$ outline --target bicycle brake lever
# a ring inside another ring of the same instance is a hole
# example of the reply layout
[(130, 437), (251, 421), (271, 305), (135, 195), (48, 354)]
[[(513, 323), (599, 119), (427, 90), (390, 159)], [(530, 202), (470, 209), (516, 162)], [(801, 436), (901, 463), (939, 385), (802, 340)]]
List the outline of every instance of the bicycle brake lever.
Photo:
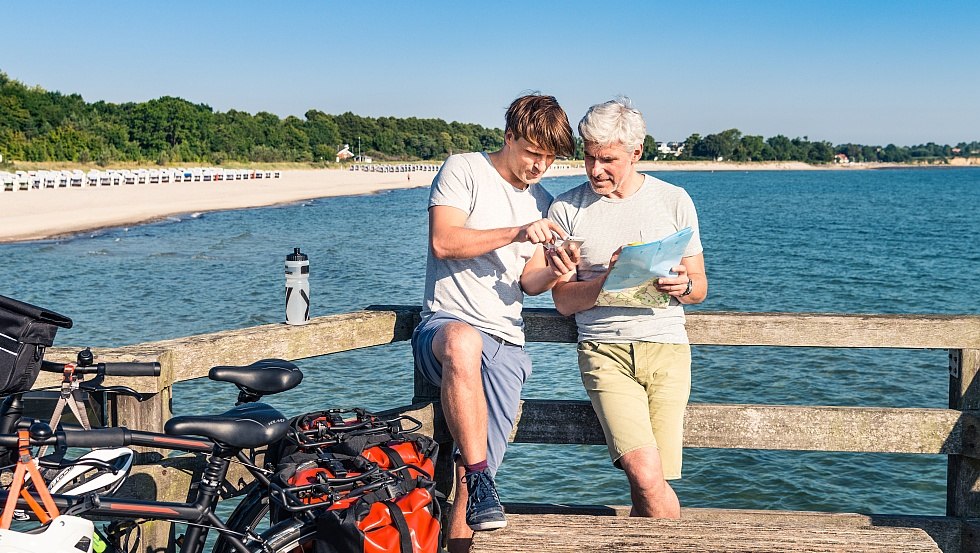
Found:
[(91, 383), (87, 382), (81, 383), (79, 387), (81, 389), (88, 392), (111, 392), (126, 395), (137, 398), (140, 401), (144, 401), (148, 397), (126, 386), (103, 386), (92, 381)]

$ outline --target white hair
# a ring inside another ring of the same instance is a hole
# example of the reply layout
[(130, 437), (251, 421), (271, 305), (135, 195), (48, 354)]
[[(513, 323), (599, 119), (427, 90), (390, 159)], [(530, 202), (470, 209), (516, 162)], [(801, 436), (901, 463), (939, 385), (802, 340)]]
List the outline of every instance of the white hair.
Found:
[(610, 146), (618, 143), (631, 150), (643, 145), (646, 135), (646, 126), (641, 112), (633, 107), (631, 101), (628, 97), (622, 96), (613, 100), (592, 106), (578, 124), (579, 133), (584, 141), (594, 143), (600, 146)]

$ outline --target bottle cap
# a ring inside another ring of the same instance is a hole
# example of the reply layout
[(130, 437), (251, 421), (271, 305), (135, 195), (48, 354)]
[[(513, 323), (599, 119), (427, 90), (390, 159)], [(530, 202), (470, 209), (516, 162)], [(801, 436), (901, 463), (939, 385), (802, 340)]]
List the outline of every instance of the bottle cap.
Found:
[(292, 254), (288, 254), (286, 258), (287, 261), (304, 261), (308, 260), (308, 255), (301, 253), (300, 248), (294, 248), (294, 252)]

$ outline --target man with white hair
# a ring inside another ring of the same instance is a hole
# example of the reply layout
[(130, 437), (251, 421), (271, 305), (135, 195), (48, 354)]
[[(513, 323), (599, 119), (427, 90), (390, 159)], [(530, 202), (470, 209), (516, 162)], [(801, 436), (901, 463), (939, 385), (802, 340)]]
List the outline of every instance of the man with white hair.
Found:
[[(707, 296), (707, 281), (695, 207), (686, 190), (637, 171), (635, 166), (642, 156), (646, 127), (641, 114), (626, 97), (592, 106), (578, 125), (584, 144), (588, 181), (556, 198), (548, 215), (569, 234), (584, 239), (576, 269), (563, 276), (551, 291), (556, 307), (563, 315), (575, 315), (578, 331), (578, 359), (582, 380), (601, 424), (613, 464), (624, 471), (630, 484), (633, 516), (680, 518), (680, 502), (667, 480), (681, 478), (683, 419), (690, 391), (691, 357), (683, 305), (701, 303)], [(667, 308), (596, 306), (598, 295), (624, 244), (658, 240), (688, 226), (694, 232), (678, 266), (673, 268), (676, 276), (660, 278), (655, 288), (671, 297)]]

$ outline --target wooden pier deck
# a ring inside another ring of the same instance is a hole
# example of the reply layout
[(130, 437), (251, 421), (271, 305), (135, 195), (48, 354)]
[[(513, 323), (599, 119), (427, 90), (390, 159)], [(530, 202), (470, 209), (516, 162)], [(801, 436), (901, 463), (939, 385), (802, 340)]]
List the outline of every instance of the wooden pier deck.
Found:
[(474, 536), (471, 553), (491, 553), (506, 552), (525, 553), (599, 551), (604, 552), (674, 552), (775, 553), (804, 551), (811, 553), (934, 553), (941, 550), (924, 530), (914, 528), (838, 525), (804, 525), (794, 522), (763, 522), (715, 517), (705, 519), (693, 518), (685, 511), (680, 520), (663, 520), (582, 515), (528, 514), (509, 514), (507, 528), (491, 532), (481, 532)]
[[(886, 514), (813, 513), (711, 509), (684, 509), (682, 521), (636, 520), (624, 516), (623, 506), (508, 505), (509, 528), (476, 535), (472, 551), (732, 551), (942, 551), (946, 553), (980, 551), (980, 453), (977, 418), (980, 402), (980, 317), (974, 316), (689, 312), (688, 331), (693, 345), (709, 345), (855, 348), (948, 349), (948, 366), (937, 367), (937, 374), (949, 374), (949, 409), (753, 405), (749, 404), (690, 404), (685, 421), (685, 446), (690, 447), (936, 454), (948, 456), (946, 516), (890, 516)], [(156, 360), (165, 368), (159, 378), (137, 381), (138, 391), (155, 394), (155, 400), (140, 403), (122, 396), (112, 408), (114, 424), (158, 431), (168, 416), (173, 382), (203, 377), (212, 365), (247, 363), (263, 357), (299, 359), (408, 340), (418, 319), (418, 307), (378, 306), (356, 312), (314, 319), (307, 326), (269, 325), (97, 351), (102, 360)], [(603, 444), (603, 436), (589, 402), (546, 400), (524, 400), (512, 442), (555, 444)], [(525, 310), (528, 340), (544, 342), (575, 342), (574, 322), (548, 309)], [(451, 445), (432, 389), (417, 378), (411, 405), (390, 410), (416, 415), (447, 452)], [(155, 498), (172, 498), (195, 473), (192, 461), (167, 460), (169, 467), (143, 466), (144, 477), (153, 479)], [(144, 529), (144, 551), (155, 550), (171, 538), (167, 528)], [(437, 473), (440, 488), (451, 497), (453, 480), (447, 456), (441, 456)], [(75, 348), (53, 348), (46, 358), (69, 360)], [(243, 485), (236, 473), (225, 484), (230, 495)]]

